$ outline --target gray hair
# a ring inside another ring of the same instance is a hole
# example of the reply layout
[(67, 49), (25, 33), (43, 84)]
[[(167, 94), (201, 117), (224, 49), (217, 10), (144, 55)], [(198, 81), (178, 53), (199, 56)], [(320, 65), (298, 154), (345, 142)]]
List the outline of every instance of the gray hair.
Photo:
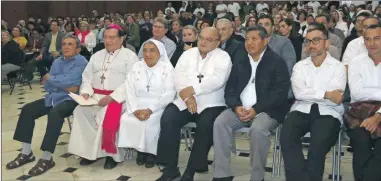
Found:
[(165, 18), (161, 17), (157, 17), (154, 19), (154, 23), (158, 22), (159, 23), (163, 24), (165, 29), (168, 30), (169, 28), (168, 22)]
[(235, 28), (235, 26), (233, 22), (226, 18), (220, 18), (222, 19), (218, 19), (216, 25), (220, 23), (225, 23), (230, 24), (233, 29)]
[(65, 39), (69, 39), (70, 38), (75, 40), (76, 42), (76, 48), (81, 48), (81, 43), (79, 39), (73, 35), (69, 34), (65, 35), (62, 39), (62, 43)]
[(182, 30), (187, 29), (191, 29), (196, 36), (197, 36), (197, 31), (196, 27), (195, 27), (192, 25), (188, 25), (182, 28), (184, 29)]
[(249, 32), (254, 31), (258, 31), (260, 36), (262, 40), (268, 37), (268, 33), (266, 29), (261, 26), (255, 25), (253, 26), (251, 26), (246, 29), (246, 36)]

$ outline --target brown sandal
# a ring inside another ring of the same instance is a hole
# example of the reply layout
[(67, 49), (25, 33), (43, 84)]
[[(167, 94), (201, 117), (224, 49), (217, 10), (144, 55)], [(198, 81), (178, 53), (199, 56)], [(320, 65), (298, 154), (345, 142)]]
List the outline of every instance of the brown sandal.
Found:
[(51, 160), (50, 160), (39, 159), (38, 163), (27, 173), (31, 176), (36, 176), (40, 175), (44, 173), (55, 166), (55, 163), (51, 157)]
[(20, 153), (13, 161), (9, 162), (6, 166), (7, 169), (14, 169), (31, 162), (35, 161), (35, 158), (32, 152), (28, 155), (27, 155)]

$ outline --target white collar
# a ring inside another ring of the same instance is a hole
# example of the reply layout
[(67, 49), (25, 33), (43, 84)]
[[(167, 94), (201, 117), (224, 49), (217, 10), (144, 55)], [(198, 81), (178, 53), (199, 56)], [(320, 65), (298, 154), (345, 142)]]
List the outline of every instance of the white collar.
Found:
[[(338, 60), (332, 58), (332, 57), (329, 53), (328, 51), (326, 52), (327, 54), (325, 58), (320, 67), (321, 67), (326, 64), (330, 65), (334, 63), (334, 62)], [(302, 63), (307, 64), (312, 64), (313, 66), (313, 62), (311, 57), (312, 56), (308, 57), (308, 61), (305, 61)]]
[(265, 47), (265, 48), (262, 53), (261, 53), (258, 61), (254, 61), (254, 60), (251, 55), (248, 54), (248, 56), (250, 60), (250, 62), (254, 62), (259, 63), (261, 60), (264, 54), (267, 49), (267, 47)]
[(197, 47), (198, 55), (200, 58), (201, 56), (201, 60), (208, 59), (212, 56), (213, 52), (215, 52), (217, 48), (207, 53), (206, 57), (204, 58), (202, 58), (201, 54), (198, 48)]
[(110, 52), (105, 49), (106, 50), (106, 54), (108, 54), (112, 56), (116, 54), (120, 51), (122, 50), (123, 46), (122, 47), (111, 52)]

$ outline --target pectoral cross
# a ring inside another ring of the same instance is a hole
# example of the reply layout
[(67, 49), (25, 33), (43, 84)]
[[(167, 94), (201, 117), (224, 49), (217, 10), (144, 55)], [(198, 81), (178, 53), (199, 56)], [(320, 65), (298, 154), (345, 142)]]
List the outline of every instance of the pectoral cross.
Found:
[(197, 75), (198, 80), (199, 78), (199, 82), (200, 84), (203, 77), (204, 79), (204, 76), (200, 73), (201, 74)]
[(150, 86), (148, 85), (145, 87), (147, 88), (147, 92), (149, 92), (149, 90)]
[(101, 82), (101, 84), (104, 84), (104, 81), (106, 78), (103, 73), (101, 77), (100, 76)]

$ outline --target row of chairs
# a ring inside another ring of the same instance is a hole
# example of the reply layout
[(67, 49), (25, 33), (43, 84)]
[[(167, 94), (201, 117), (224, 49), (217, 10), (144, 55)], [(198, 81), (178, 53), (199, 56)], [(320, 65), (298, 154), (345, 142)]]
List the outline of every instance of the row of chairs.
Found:
[[(340, 130), (339, 137), (337, 142), (334, 146), (332, 152), (332, 171), (330, 179), (334, 181), (341, 181), (341, 164), (342, 156), (341, 158), (342, 142), (342, 136), (343, 126)], [(275, 132), (275, 136), (273, 142), (273, 153), (272, 172), (271, 177), (280, 177), (281, 168), (282, 162), (282, 158), (280, 140), (280, 133), (283, 125), (279, 125)], [(192, 129), (196, 128), (196, 123), (191, 122), (183, 127), (182, 132), (184, 139), (186, 150), (191, 150), (193, 143), (192, 133)], [(235, 138), (233, 138), (233, 148), (232, 152), (236, 154), (243, 153), (250, 153), (250, 151), (248, 150), (236, 149)], [(243, 128), (236, 131), (236, 133), (242, 133), (249, 134), (249, 128)], [(308, 145), (308, 143), (303, 143), (304, 145)]]
[(22, 52), (22, 62), (19, 70), (11, 72), (7, 75), (7, 82), (2, 83), (2, 85), (9, 85), (10, 87), (10, 94), (11, 96), (18, 81), (20, 84), (21, 85), (28, 84), (28, 85), (31, 91), (32, 87), (30, 81), (26, 81), (26, 76), (25, 78), (26, 70), (26, 53), (24, 52)]
[[(332, 169), (330, 179), (334, 181), (341, 181), (341, 173), (342, 147), (342, 138), (343, 126), (340, 129), (338, 140), (334, 146), (332, 152)], [(273, 153), (272, 172), (271, 176), (279, 178), (281, 172), (282, 158), (280, 140), (280, 136), (282, 125), (279, 125), (275, 132), (275, 136), (273, 142)], [(183, 127), (181, 133), (184, 139), (184, 143), (186, 148), (186, 150), (190, 151), (192, 147), (193, 143), (192, 129), (196, 128), (196, 124), (194, 122), (190, 122)], [(232, 152), (235, 154), (244, 153), (250, 153), (250, 150), (236, 149), (235, 137), (233, 140), (233, 148)], [(125, 159), (133, 159), (134, 150), (132, 149), (127, 149)], [(249, 128), (242, 128), (238, 130), (237, 129), (236, 133), (240, 133), (249, 134)], [(72, 127), (72, 123), (70, 117), (66, 117), (69, 129), (71, 131)], [(303, 143), (304, 145), (308, 145), (308, 143)]]

